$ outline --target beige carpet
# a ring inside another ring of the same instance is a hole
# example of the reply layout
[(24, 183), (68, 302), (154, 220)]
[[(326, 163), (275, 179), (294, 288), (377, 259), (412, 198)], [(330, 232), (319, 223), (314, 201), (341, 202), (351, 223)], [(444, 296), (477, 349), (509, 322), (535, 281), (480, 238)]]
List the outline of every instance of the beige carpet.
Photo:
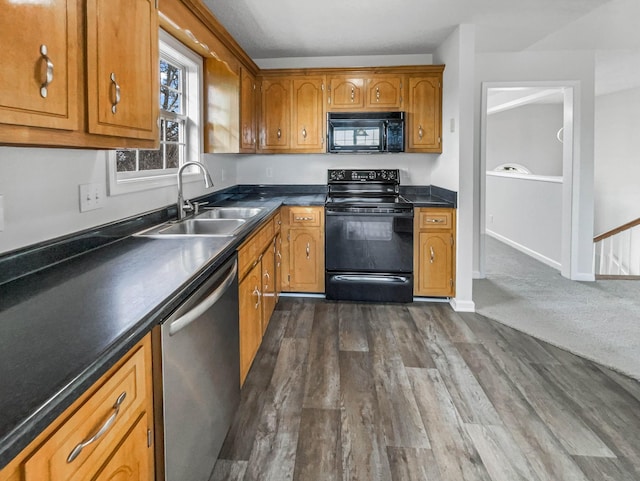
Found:
[(474, 280), (473, 295), (477, 312), (550, 343), (614, 369), (640, 380), (640, 281), (615, 281), (577, 282), (564, 279), (558, 271), (488, 236), (486, 240), (486, 253), (487, 279)]

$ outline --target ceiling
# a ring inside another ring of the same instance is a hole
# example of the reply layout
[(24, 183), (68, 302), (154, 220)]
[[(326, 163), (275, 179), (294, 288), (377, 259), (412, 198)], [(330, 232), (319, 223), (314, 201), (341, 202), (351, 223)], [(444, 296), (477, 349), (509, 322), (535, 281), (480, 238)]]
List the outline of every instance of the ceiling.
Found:
[(432, 53), (460, 24), (474, 24), (476, 32), (476, 52), (513, 52), (529, 50), (562, 50), (585, 49), (595, 50), (640, 49), (640, 30), (637, 25), (640, 14), (640, 1), (636, 0), (343, 0), (309, 1), (302, 0), (202, 0), (253, 60), (293, 57), (399, 55)]

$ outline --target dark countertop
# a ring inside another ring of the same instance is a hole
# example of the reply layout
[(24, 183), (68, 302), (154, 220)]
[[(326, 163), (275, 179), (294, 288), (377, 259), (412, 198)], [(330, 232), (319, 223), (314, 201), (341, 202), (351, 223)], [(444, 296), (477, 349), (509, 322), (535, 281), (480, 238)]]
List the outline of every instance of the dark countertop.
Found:
[[(116, 225), (105, 236), (103, 228), (92, 231), (109, 240), (96, 246), (85, 234), (77, 237), (88, 246), (86, 252), (69, 251), (74, 256), (0, 284), (0, 470), (14, 457), (137, 342), (176, 308), (209, 276), (230, 257), (257, 225), (281, 205), (324, 205), (325, 193), (312, 192), (296, 194), (281, 192), (261, 192), (256, 188), (220, 196), (211, 196), (210, 205), (266, 206), (264, 212), (247, 223), (236, 237), (161, 239), (132, 236)], [(14, 266), (33, 253), (11, 253), (5, 265)], [(440, 206), (441, 199), (415, 195), (416, 202)], [(55, 244), (55, 252), (77, 243), (77, 238), (71, 242)], [(130, 227), (140, 225), (138, 218), (128, 222)]]

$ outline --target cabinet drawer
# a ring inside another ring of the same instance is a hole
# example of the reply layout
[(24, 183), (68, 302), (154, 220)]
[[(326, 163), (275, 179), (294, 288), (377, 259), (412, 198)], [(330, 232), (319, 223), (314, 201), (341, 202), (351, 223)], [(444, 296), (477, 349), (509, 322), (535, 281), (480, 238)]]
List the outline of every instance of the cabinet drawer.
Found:
[(274, 217), (272, 217), (265, 222), (251, 238), (242, 245), (238, 251), (238, 261), (239, 277), (241, 280), (254, 264), (275, 236)]
[(315, 207), (302, 207), (297, 206), (293, 207), (289, 207), (288, 212), (289, 216), (288, 220), (290, 227), (305, 227), (314, 226), (318, 227), (322, 226), (322, 222), (323, 208)]
[[(74, 479), (84, 479), (107, 459), (146, 406), (146, 388), (150, 374), (150, 353), (145, 352), (149, 345), (145, 343), (69, 418), (53, 434), (35, 453), (25, 464), (25, 481), (38, 481)], [(76, 455), (71, 459), (73, 451)], [(87, 442), (93, 438), (94, 442)]]
[(452, 229), (452, 213), (451, 209), (420, 209), (419, 213), (418, 226), (419, 229), (437, 230), (448, 230)]

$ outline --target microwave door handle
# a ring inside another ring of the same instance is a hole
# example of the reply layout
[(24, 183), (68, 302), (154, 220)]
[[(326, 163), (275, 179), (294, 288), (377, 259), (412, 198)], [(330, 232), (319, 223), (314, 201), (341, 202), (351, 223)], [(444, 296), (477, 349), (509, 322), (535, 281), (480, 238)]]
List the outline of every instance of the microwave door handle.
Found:
[(381, 150), (384, 152), (388, 152), (387, 131), (388, 133), (388, 121), (384, 121), (382, 127), (382, 134), (383, 132), (382, 139), (383, 145), (381, 146), (382, 148)]

